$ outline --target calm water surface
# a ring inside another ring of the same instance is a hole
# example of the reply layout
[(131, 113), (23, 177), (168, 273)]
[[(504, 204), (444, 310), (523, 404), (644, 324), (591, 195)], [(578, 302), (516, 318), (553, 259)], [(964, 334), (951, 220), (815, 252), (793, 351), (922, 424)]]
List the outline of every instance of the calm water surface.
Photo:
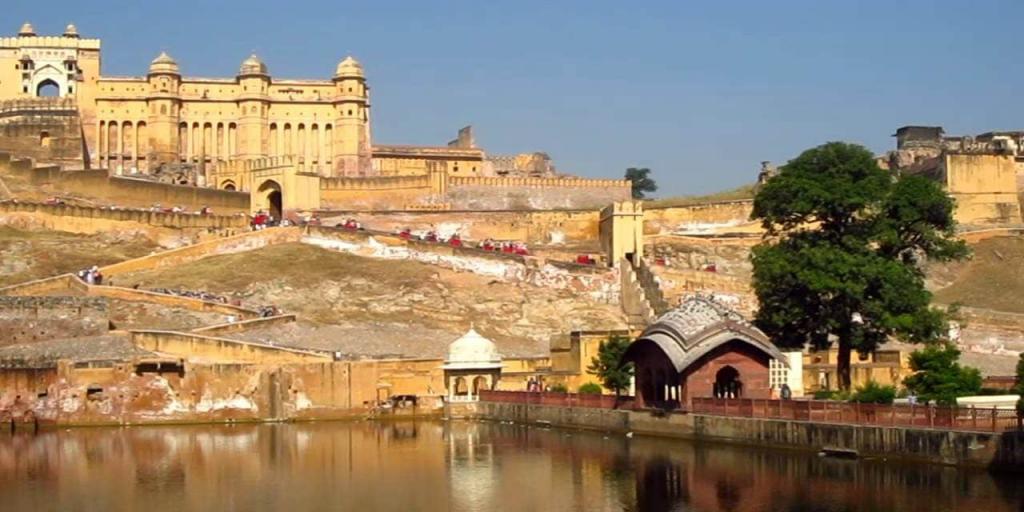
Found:
[(315, 510), (472, 511), (672, 510), (683, 511), (1024, 511), (1024, 480), (1014, 475), (1000, 476), (948, 468), (830, 460), (812, 455), (659, 439), (638, 438), (487, 423), (361, 423), (78, 429), (0, 437), (0, 510), (23, 511), (206, 511), (297, 511)]

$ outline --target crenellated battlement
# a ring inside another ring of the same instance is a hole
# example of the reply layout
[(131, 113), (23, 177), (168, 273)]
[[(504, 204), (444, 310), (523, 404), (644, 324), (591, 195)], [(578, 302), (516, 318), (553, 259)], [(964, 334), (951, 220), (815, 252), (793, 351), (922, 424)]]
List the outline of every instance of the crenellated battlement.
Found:
[(448, 177), (448, 185), (453, 187), (460, 186), (512, 187), (545, 188), (630, 188), (631, 184), (628, 180), (594, 179), (575, 177), (555, 177), (549, 178), (527, 177), (460, 177)]

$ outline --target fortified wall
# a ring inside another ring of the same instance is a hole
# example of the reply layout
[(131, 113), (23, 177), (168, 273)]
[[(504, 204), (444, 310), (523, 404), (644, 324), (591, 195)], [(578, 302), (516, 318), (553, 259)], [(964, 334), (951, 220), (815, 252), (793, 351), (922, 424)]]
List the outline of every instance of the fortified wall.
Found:
[(106, 299), (93, 297), (24, 297), (0, 296), (0, 333), (4, 333), (0, 340), (0, 346), (30, 343), (52, 339), (100, 335), (106, 333), (108, 328), (108, 304)]
[(127, 207), (147, 208), (157, 204), (165, 207), (178, 206), (192, 210), (198, 210), (205, 206), (209, 206), (219, 213), (243, 213), (249, 211), (249, 194), (231, 191), (161, 183), (152, 181), (115, 176), (109, 176), (105, 170), (90, 170), (64, 171), (58, 166), (35, 166), (31, 159), (13, 159), (11, 153), (0, 153), (0, 175), (8, 174), (24, 178), (33, 186), (49, 186), (56, 192), (98, 199), (104, 203)]

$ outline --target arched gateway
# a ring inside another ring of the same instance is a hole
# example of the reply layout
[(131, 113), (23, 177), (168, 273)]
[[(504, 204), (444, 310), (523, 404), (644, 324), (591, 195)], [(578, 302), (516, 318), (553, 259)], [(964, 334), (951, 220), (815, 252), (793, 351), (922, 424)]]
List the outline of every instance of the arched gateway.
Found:
[(744, 320), (739, 314), (712, 300), (701, 298), (692, 298), (685, 301), (677, 308), (663, 315), (634, 341), (623, 356), (622, 363), (633, 363), (635, 367), (635, 382), (637, 401), (640, 406), (667, 408), (678, 408), (689, 404), (690, 399), (697, 397), (756, 398), (769, 398), (771, 393), (769, 385), (769, 360), (774, 359), (788, 366), (786, 358), (768, 339), (765, 334)]

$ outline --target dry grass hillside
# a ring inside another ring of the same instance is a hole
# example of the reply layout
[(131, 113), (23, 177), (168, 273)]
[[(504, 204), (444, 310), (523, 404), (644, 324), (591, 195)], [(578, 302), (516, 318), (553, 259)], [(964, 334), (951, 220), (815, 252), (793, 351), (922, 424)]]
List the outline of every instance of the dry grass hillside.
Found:
[(973, 256), (967, 261), (933, 266), (929, 271), (930, 284), (935, 292), (935, 301), (946, 304), (960, 303), (965, 306), (1017, 313), (1024, 313), (1024, 237), (1003, 237), (985, 240), (972, 246)]
[[(116, 276), (120, 285), (203, 290), (236, 298), (251, 304), (274, 304), (286, 312), (297, 313), (305, 321), (280, 333), (291, 345), (338, 349), (349, 353), (411, 355), (436, 352), (436, 344), (449, 342), (472, 325), (499, 343), (499, 348), (508, 355), (546, 355), (550, 337), (575, 329), (611, 329), (625, 327), (619, 305), (598, 303), (563, 290), (555, 290), (503, 282), (475, 274), (452, 271), (412, 261), (375, 260), (296, 243), (279, 245), (244, 253), (215, 256), (175, 268)], [(398, 350), (379, 333), (399, 333), (407, 349)], [(433, 348), (417, 346), (421, 338)]]
[(113, 233), (96, 235), (79, 235), (55, 231), (34, 229), (26, 230), (0, 225), (0, 287), (74, 271), (93, 265), (105, 265), (149, 254), (159, 248), (143, 236)]

